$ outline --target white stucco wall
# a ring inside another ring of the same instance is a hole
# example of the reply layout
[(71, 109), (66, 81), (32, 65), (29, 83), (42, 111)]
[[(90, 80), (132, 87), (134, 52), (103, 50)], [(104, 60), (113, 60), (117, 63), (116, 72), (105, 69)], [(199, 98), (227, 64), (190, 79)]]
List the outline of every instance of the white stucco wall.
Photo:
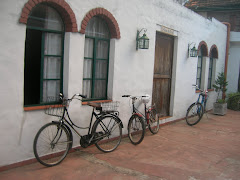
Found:
[[(222, 71), (224, 64), (226, 41), (226, 27), (222, 24), (214, 19), (210, 21), (172, 1), (158, 0), (138, 0), (126, 1), (114, 0), (110, 1), (106, 0), (93, 0), (89, 1), (79, 0), (67, 0), (75, 15), (77, 20), (78, 28), (80, 31), (81, 22), (87, 12), (94, 8), (101, 7), (106, 9), (113, 14), (119, 25), (121, 35), (121, 39), (111, 39), (110, 63), (111, 68), (109, 84), (109, 94), (113, 100), (120, 101), (119, 113), (124, 125), (123, 134), (127, 133), (127, 126), (128, 120), (131, 114), (128, 100), (121, 97), (124, 94), (140, 95), (152, 93), (155, 41), (156, 31), (160, 31), (160, 24), (172, 29), (176, 32), (174, 48), (174, 63), (173, 80), (171, 96), (171, 113), (172, 117), (162, 121), (162, 123), (178, 119), (184, 117), (188, 106), (198, 97), (191, 85), (196, 83), (197, 62), (197, 58), (188, 58), (187, 53), (188, 43), (196, 42), (196, 48), (201, 41), (205, 41), (208, 46), (208, 51), (214, 43), (219, 49), (216, 68), (216, 72)], [(51, 122), (52, 118), (44, 114), (43, 110), (29, 111), (24, 111), (23, 107), (24, 67), (24, 57), (26, 25), (18, 22), (21, 12), (26, 0), (1, 1), (0, 12), (1, 29), (0, 48), (1, 53), (0, 60), (1, 64), (0, 69), (0, 91), (1, 89), (0, 97), (2, 101), (0, 108), (0, 166), (6, 165), (34, 158), (32, 146), (34, 137), (41, 126), (47, 122)], [(70, 96), (74, 93), (82, 93), (82, 77), (84, 49), (84, 35), (79, 33), (66, 33), (65, 39), (64, 66), (64, 94)], [(81, 125), (86, 126), (90, 118), (91, 108), (74, 102), (70, 108), (72, 118)], [(150, 48), (147, 50), (140, 50), (136, 51), (136, 32), (142, 28), (147, 28), (147, 35), (150, 39)], [(210, 92), (208, 108), (212, 108), (212, 103), (215, 98), (215, 92)], [(74, 136), (74, 146), (79, 146), (79, 139)], [(207, 77), (208, 71), (208, 67), (205, 72)], [(206, 81), (204, 87), (208, 87)]]
[(238, 91), (238, 83), (240, 67), (240, 59), (239, 55), (240, 47), (240, 32), (231, 32), (230, 35), (230, 43), (229, 54), (228, 67), (227, 80), (228, 82), (227, 93), (233, 93)]

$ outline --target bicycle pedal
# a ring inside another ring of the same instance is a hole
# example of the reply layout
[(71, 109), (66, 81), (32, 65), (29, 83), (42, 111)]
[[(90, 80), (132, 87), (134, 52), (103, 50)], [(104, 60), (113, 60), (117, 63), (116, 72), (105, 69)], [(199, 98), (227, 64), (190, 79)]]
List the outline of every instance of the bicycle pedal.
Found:
[(101, 132), (97, 132), (94, 134), (95, 138), (103, 135), (105, 133)]

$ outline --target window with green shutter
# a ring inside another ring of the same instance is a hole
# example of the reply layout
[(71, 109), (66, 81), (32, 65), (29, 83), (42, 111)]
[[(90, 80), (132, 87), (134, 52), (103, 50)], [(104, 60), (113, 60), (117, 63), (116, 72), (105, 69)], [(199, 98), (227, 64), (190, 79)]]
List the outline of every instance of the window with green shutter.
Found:
[(110, 33), (106, 22), (102, 18), (95, 16), (88, 23), (86, 30), (84, 53), (84, 58), (83, 81), (83, 94), (87, 96), (88, 100), (102, 100), (107, 99), (108, 74), (109, 60), (110, 38)]
[(197, 84), (200, 89), (201, 87), (201, 83), (202, 69), (202, 64), (203, 66), (202, 62), (203, 64), (202, 48), (201, 48), (199, 52), (197, 66), (197, 71), (196, 86)]
[(60, 16), (57, 11), (53, 8), (49, 6), (43, 4), (39, 4), (32, 10), (28, 18), (26, 34), (25, 49), (25, 56), (24, 79), (24, 106), (29, 106), (42, 104), (46, 104), (48, 97), (52, 97), (54, 99), (58, 99), (59, 94), (63, 89), (63, 57), (64, 35), (64, 25), (62, 20)]
[(209, 66), (208, 81), (208, 89), (212, 89), (212, 85), (213, 71), (213, 64), (214, 58), (212, 57), (210, 57), (209, 62)]

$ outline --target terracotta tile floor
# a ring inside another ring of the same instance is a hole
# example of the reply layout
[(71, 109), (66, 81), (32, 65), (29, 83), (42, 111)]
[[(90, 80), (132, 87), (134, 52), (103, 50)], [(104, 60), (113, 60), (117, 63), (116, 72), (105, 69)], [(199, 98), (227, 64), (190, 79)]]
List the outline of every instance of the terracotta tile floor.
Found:
[(131, 144), (128, 138), (124, 138), (121, 144), (114, 152), (108, 153), (102, 153), (94, 146), (90, 148), (80, 150), (70, 154), (66, 158), (60, 165), (51, 168), (47, 168), (38, 163), (8, 170), (0, 173), (0, 180), (8, 179), (7, 180), (15, 179), (19, 180), (38, 179), (55, 179), (59, 180), (74, 179), (112, 179), (116, 180), (127, 179), (133, 180), (138, 179), (143, 179), (190, 180), (235, 180), (240, 179), (240, 112), (228, 110), (227, 115), (223, 116), (217, 116), (209, 112), (208, 117), (204, 115), (203, 119), (196, 125), (192, 127), (188, 126), (184, 120), (161, 127), (157, 135), (152, 135), (148, 131), (142, 143), (136, 146)]

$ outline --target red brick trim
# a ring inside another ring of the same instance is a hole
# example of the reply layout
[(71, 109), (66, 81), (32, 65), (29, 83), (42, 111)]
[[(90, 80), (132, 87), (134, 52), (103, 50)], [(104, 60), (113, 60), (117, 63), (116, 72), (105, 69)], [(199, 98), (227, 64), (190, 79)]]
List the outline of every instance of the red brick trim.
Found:
[(216, 45), (215, 44), (211, 46), (209, 54), (209, 57), (217, 58), (218, 60), (218, 49)]
[(42, 105), (38, 106), (24, 107), (24, 111), (27, 111), (40, 110), (48, 108), (52, 107), (50, 108), (54, 108), (63, 107), (63, 105), (61, 104), (55, 104), (54, 107), (52, 106), (54, 105)]
[(211, 91), (214, 91), (214, 89), (208, 89), (209, 93)]
[[(37, 158), (31, 158), (33, 159), (26, 160), (19, 162), (11, 164), (5, 166), (1, 166), (0, 168), (0, 172), (8, 170), (19, 167), (31, 164), (38, 162), (36, 159)], [(83, 149), (82, 147), (78, 146), (79, 147), (75, 147), (71, 149), (68, 153), (70, 153), (74, 152), (78, 149)]]
[(33, 8), (37, 5), (41, 3), (48, 4), (54, 7), (62, 17), (63, 20), (65, 25), (65, 31), (68, 32), (78, 32), (77, 23), (74, 12), (73, 11), (67, 2), (65, 2), (65, 0), (58, 1), (60, 0), (28, 0), (28, 1), (24, 6), (22, 10), (21, 16), (19, 20), (20, 23), (27, 24), (27, 20), (30, 13), (32, 9)]
[(196, 90), (195, 92), (197, 93), (201, 93), (201, 90)]
[(117, 22), (113, 15), (110, 12), (103, 8), (97, 8), (90, 10), (85, 16), (83, 20), (82, 20), (80, 33), (85, 34), (86, 27), (90, 19), (95, 16), (98, 16), (104, 19), (107, 23), (111, 34), (111, 38), (112, 38), (120, 39), (120, 30)]
[(88, 102), (97, 103), (103, 103), (112, 102), (112, 100), (100, 100), (96, 101), (90, 101), (82, 102), (82, 105), (88, 105)]
[(198, 55), (201, 48), (202, 46), (203, 49), (203, 51), (202, 54), (203, 52), (202, 56), (208, 56), (208, 47), (206, 42), (205, 41), (201, 41), (198, 46)]

